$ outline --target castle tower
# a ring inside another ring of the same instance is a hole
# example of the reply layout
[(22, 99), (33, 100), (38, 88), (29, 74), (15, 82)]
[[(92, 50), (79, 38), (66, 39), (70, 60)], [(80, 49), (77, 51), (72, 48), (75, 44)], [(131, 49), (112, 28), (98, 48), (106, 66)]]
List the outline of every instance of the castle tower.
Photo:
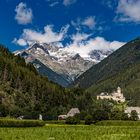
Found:
[(117, 89), (117, 93), (121, 94), (121, 88), (119, 86)]

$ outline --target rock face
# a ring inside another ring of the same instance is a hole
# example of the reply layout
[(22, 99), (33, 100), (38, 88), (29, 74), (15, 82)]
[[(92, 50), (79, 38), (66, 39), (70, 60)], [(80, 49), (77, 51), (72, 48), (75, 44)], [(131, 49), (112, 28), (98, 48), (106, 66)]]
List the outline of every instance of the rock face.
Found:
[(105, 52), (98, 50), (93, 51), (89, 54), (89, 58), (82, 58), (79, 54), (73, 53), (71, 53), (65, 50), (64, 48), (58, 47), (54, 45), (43, 43), (37, 43), (37, 42), (33, 44), (28, 48), (24, 50), (15, 52), (16, 55), (19, 55), (18, 54), (25, 58), (26, 61), (28, 62), (32, 62), (39, 72), (40, 73), (47, 76), (49, 79), (50, 80), (59, 84), (65, 87), (69, 85), (70, 84), (83, 73), (90, 68), (90, 67), (99, 62), (113, 52), (114, 51), (105, 51)]

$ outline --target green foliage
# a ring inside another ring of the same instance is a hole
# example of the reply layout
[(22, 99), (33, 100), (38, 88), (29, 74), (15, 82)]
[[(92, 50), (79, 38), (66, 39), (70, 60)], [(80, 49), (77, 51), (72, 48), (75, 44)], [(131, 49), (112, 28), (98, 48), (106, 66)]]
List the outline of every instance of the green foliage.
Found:
[(109, 118), (109, 113), (107, 111), (103, 110), (97, 110), (94, 112), (93, 119), (93, 120), (98, 121), (104, 120), (108, 120)]
[(32, 120), (22, 120), (8, 119), (0, 119), (0, 127), (35, 127), (40, 126), (38, 127), (43, 126), (45, 125), (45, 122), (44, 121)]
[(138, 126), (133, 126), (135, 127), (129, 126), (97, 126), (93, 125), (87, 126), (80, 125), (68, 126), (50, 125), (49, 125), (45, 127), (29, 128), (5, 128), (0, 128), (0, 139), (3, 140), (46, 140), (139, 140), (140, 136), (139, 130), (140, 132), (140, 127)]
[(114, 121), (110, 120), (105, 120), (107, 121), (100, 121), (95, 123), (95, 125), (106, 126), (132, 126), (130, 127), (135, 126), (140, 126), (140, 121), (126, 121), (114, 120), (116, 121), (112, 120)]
[(80, 122), (80, 121), (79, 117), (75, 116), (74, 117), (70, 117), (66, 118), (66, 119), (65, 123), (68, 124), (79, 124)]
[(128, 116), (129, 115), (123, 112), (125, 111), (113, 111), (112, 113), (111, 111), (110, 118), (112, 120), (129, 120)]
[(87, 115), (85, 118), (85, 124), (88, 125), (92, 124), (93, 120), (92, 116), (91, 115)]
[(46, 124), (53, 124), (64, 125), (65, 124), (65, 120), (51, 120), (49, 121), (45, 121)]
[(87, 117), (87, 112), (83, 110), (80, 112), (80, 120), (85, 120), (86, 115)]
[(137, 114), (136, 110), (132, 110), (131, 112), (131, 116), (130, 119), (134, 121), (137, 121), (139, 119), (138, 116), (138, 112)]

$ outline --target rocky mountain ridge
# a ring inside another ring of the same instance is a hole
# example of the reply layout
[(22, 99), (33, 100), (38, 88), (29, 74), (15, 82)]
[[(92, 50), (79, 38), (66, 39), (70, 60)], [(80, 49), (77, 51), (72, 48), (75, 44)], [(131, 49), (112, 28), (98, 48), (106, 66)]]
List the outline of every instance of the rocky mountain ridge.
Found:
[[(25, 58), (26, 61), (28, 62), (32, 62), (38, 71), (42, 74), (48, 76), (49, 80), (50, 80), (59, 84), (63, 86), (67, 86), (70, 84), (82, 74), (95, 64), (96, 64), (105, 58), (110, 54), (114, 51), (113, 50), (109, 50), (105, 51), (101, 50), (95, 50), (89, 53), (89, 57), (87, 58), (81, 57), (80, 54), (73, 52), (69, 52), (65, 50), (65, 48), (54, 46), (56, 45), (50, 44), (35, 42), (34, 44), (30, 45), (30, 47), (24, 50), (14, 52), (17, 56), (18, 54)], [(54, 72), (53, 73), (53, 75), (49, 73)], [(49, 72), (48, 71), (49, 68)]]

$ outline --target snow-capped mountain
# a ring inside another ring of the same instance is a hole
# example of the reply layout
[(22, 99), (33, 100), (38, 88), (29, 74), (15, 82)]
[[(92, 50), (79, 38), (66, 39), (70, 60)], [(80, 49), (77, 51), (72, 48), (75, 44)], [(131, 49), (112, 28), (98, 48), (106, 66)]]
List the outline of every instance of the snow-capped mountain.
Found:
[(37, 43), (37, 42), (33, 44), (29, 46), (31, 47), (21, 51), (16, 51), (15, 54), (18, 55), (18, 54), (25, 58), (26, 61), (28, 62), (32, 62), (37, 69), (41, 74), (46, 75), (49, 79), (50, 80), (59, 84), (63, 86), (67, 86), (83, 73), (90, 68), (90, 67), (99, 62), (113, 52), (113, 50), (101, 51), (103, 50), (95, 50), (90, 52), (88, 57), (85, 58), (80, 56), (78, 53), (73, 52), (69, 52), (64, 48), (55, 46), (55, 45), (43, 43)]

